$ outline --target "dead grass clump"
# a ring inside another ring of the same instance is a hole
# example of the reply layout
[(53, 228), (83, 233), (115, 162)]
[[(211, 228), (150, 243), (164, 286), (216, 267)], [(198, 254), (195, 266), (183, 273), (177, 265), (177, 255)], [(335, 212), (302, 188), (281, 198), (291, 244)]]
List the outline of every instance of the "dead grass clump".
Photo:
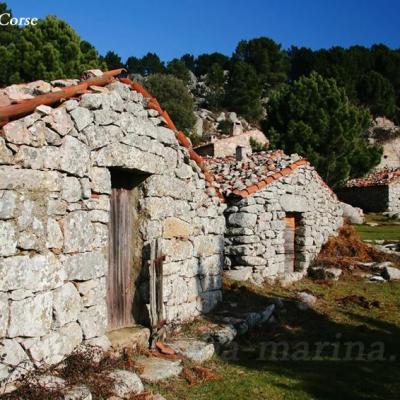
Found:
[[(119, 369), (133, 370), (137, 373), (138, 369), (135, 361), (136, 351), (125, 349), (117, 355), (110, 353), (101, 358), (101, 349), (93, 347), (85, 347), (87, 348), (77, 350), (60, 363), (54, 366), (45, 368), (39, 368), (28, 372), (21, 377), (16, 383), (18, 389), (0, 397), (5, 400), (61, 400), (65, 398), (62, 389), (51, 387), (47, 387), (40, 382), (40, 375), (50, 375), (60, 377), (66, 381), (66, 387), (70, 387), (81, 384), (86, 385), (92, 393), (93, 399), (104, 399), (112, 396), (113, 379), (108, 376), (112, 370)], [(132, 397), (132, 400), (146, 400), (150, 397), (149, 393), (145, 392), (139, 397)]]
[(372, 301), (369, 301), (365, 296), (355, 295), (349, 295), (347, 296), (335, 299), (338, 302), (344, 306), (345, 306), (349, 304), (355, 304), (363, 308), (367, 309), (371, 309), (372, 307), (376, 308), (380, 308), (380, 302), (376, 300)]
[(376, 256), (377, 250), (367, 244), (361, 240), (355, 228), (349, 225), (344, 225), (339, 231), (339, 235), (330, 239), (322, 248), (320, 253), (320, 257), (327, 258), (350, 258), (359, 260), (361, 262), (372, 262)]
[[(1, 400), (64, 400), (64, 395), (61, 388), (55, 387), (57, 386), (51, 384), (47, 385), (42, 381), (41, 381), (37, 370), (31, 370), (23, 374), (23, 377), (16, 381), (17, 385), (20, 383), (19, 387), (15, 390), (9, 393), (0, 393)], [(42, 369), (42, 373), (44, 374), (47, 372)]]
[(344, 268), (352, 266), (356, 263), (381, 262), (386, 261), (390, 261), (395, 265), (400, 266), (400, 258), (398, 255), (385, 253), (362, 241), (354, 227), (350, 225), (344, 225), (339, 231), (338, 236), (330, 238), (326, 244), (322, 248), (315, 262), (326, 266), (330, 266)]
[(208, 368), (197, 366), (187, 367), (182, 370), (182, 375), (187, 382), (191, 386), (199, 384), (202, 384), (206, 382), (219, 380), (220, 378), (219, 376)]

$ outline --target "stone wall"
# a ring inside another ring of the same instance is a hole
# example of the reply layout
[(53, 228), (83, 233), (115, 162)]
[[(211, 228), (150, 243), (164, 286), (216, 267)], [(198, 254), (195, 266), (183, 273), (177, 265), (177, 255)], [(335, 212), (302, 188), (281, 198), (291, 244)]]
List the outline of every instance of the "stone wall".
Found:
[(400, 212), (400, 182), (396, 182), (398, 183), (393, 183), (389, 185), (388, 196), (388, 207), (387, 211), (392, 212)]
[(383, 154), (379, 165), (374, 169), (379, 170), (388, 168), (389, 169), (400, 168), (400, 136), (395, 137), (391, 137), (387, 140), (381, 143), (377, 143), (383, 147)]
[(361, 208), (365, 212), (383, 212), (388, 210), (388, 205), (389, 193), (388, 186), (383, 185), (381, 186), (350, 187), (343, 188), (337, 191), (338, 198), (344, 202), (352, 205), (352, 206)]
[(299, 217), (299, 225), (296, 231), (296, 260), (294, 278), (298, 279), (306, 273), (308, 267), (330, 235), (333, 235), (342, 224), (342, 213), (340, 205), (335, 196), (324, 184), (313, 168), (306, 166), (297, 169), (287, 176), (275, 181), (252, 195), (242, 199), (230, 200), (226, 211), (227, 227), (227, 233), (225, 242), (227, 255), (226, 264), (228, 268), (238, 271), (237, 275), (245, 279), (249, 278), (257, 283), (278, 278), (290, 278), (284, 268), (285, 255), (284, 244), (285, 217), (287, 213), (296, 213)]
[[(7, 353), (5, 363), (15, 365), (21, 362), (28, 364), (56, 363), (82, 342), (97, 342), (107, 330), (106, 281), (111, 184), (109, 168), (118, 167), (150, 175), (141, 187), (140, 210), (142, 217), (140, 232), (145, 246), (157, 238), (162, 238), (163, 252), (166, 257), (164, 265), (164, 299), (165, 315), (168, 321), (181, 321), (210, 310), (221, 297), (221, 273), (223, 257), (224, 207), (211, 190), (206, 190), (204, 177), (196, 163), (191, 160), (186, 149), (178, 145), (174, 132), (164, 127), (156, 111), (146, 109), (143, 96), (121, 83), (116, 82), (105, 88), (98, 88), (98, 93), (83, 94), (79, 100), (68, 100), (57, 108), (39, 106), (33, 114), (3, 126), (4, 135), (0, 139), (0, 339), (0, 354)], [(0, 380), (10, 372), (8, 367), (0, 364)], [(146, 291), (145, 281), (141, 290)]]

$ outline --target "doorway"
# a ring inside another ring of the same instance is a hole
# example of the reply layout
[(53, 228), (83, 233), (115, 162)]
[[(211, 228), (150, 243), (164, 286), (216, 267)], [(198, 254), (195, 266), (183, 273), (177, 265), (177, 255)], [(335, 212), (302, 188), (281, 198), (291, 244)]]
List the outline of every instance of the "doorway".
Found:
[(299, 224), (299, 215), (295, 213), (286, 213), (285, 219), (284, 242), (285, 266), (285, 273), (290, 273), (295, 271), (296, 259), (296, 231)]
[(142, 192), (142, 184), (148, 175), (138, 174), (128, 170), (118, 169), (111, 169), (111, 184), (112, 188), (111, 197), (109, 232), (109, 264), (107, 278), (108, 329), (113, 330), (131, 326), (135, 324), (137, 315), (140, 311), (140, 296), (138, 288), (141, 271), (143, 245), (140, 233), (141, 218), (138, 207)]

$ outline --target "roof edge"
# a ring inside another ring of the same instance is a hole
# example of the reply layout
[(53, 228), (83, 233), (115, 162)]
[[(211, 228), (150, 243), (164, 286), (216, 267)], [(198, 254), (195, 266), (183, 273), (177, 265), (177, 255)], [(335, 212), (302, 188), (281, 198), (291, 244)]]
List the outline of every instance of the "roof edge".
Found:
[(32, 99), (24, 100), (18, 103), (6, 106), (0, 107), (0, 127), (8, 123), (11, 119), (15, 119), (19, 117), (22, 117), (31, 113), (40, 105), (51, 105), (65, 99), (70, 98), (83, 93), (91, 86), (104, 86), (112, 82), (117, 76), (126, 71), (125, 69), (118, 69), (104, 72), (103, 75), (83, 81), (76, 85), (66, 87), (58, 91), (37, 96)]
[(295, 170), (302, 166), (309, 166), (310, 164), (305, 158), (300, 160), (296, 161), (283, 169), (264, 179), (260, 181), (241, 190), (236, 189), (232, 192), (232, 196), (244, 198), (249, 196), (264, 188), (274, 182), (290, 174)]
[[(19, 103), (6, 106), (0, 107), (0, 127), (6, 125), (10, 120), (25, 116), (35, 111), (36, 108), (41, 105), (51, 105), (63, 100), (83, 94), (92, 86), (105, 86), (116, 79), (121, 82), (130, 86), (132, 90), (142, 94), (147, 101), (147, 108), (156, 110), (164, 120), (168, 128), (173, 131), (179, 144), (187, 149), (190, 157), (199, 167), (204, 175), (206, 182), (211, 186), (214, 180), (213, 174), (207, 169), (203, 158), (193, 150), (192, 144), (188, 138), (183, 132), (178, 130), (169, 115), (168, 112), (162, 109), (157, 99), (150, 94), (142, 85), (127, 78), (122, 77), (118, 78), (118, 76), (127, 71), (123, 68), (104, 72), (103, 75), (83, 81), (79, 84), (67, 87), (55, 92), (37, 96), (32, 99), (25, 100)], [(215, 192), (222, 202), (225, 200), (224, 196), (217, 190)]]

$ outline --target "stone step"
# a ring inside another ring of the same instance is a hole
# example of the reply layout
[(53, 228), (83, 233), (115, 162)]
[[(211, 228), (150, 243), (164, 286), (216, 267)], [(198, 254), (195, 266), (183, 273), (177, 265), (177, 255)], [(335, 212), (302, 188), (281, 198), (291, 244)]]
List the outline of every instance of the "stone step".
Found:
[(168, 360), (155, 357), (140, 357), (137, 361), (138, 366), (141, 367), (142, 372), (139, 374), (140, 378), (146, 381), (151, 382), (156, 382), (176, 376), (180, 374), (182, 370), (181, 360)]
[(169, 346), (179, 354), (181, 354), (185, 357), (194, 362), (202, 363), (210, 359), (214, 355), (215, 351), (214, 344), (199, 340), (191, 339), (180, 339), (168, 343)]
[(134, 348), (132, 349), (141, 348), (149, 348), (150, 332), (148, 328), (138, 325), (134, 326), (128, 327), (110, 331), (106, 334), (111, 343), (113, 348)]

